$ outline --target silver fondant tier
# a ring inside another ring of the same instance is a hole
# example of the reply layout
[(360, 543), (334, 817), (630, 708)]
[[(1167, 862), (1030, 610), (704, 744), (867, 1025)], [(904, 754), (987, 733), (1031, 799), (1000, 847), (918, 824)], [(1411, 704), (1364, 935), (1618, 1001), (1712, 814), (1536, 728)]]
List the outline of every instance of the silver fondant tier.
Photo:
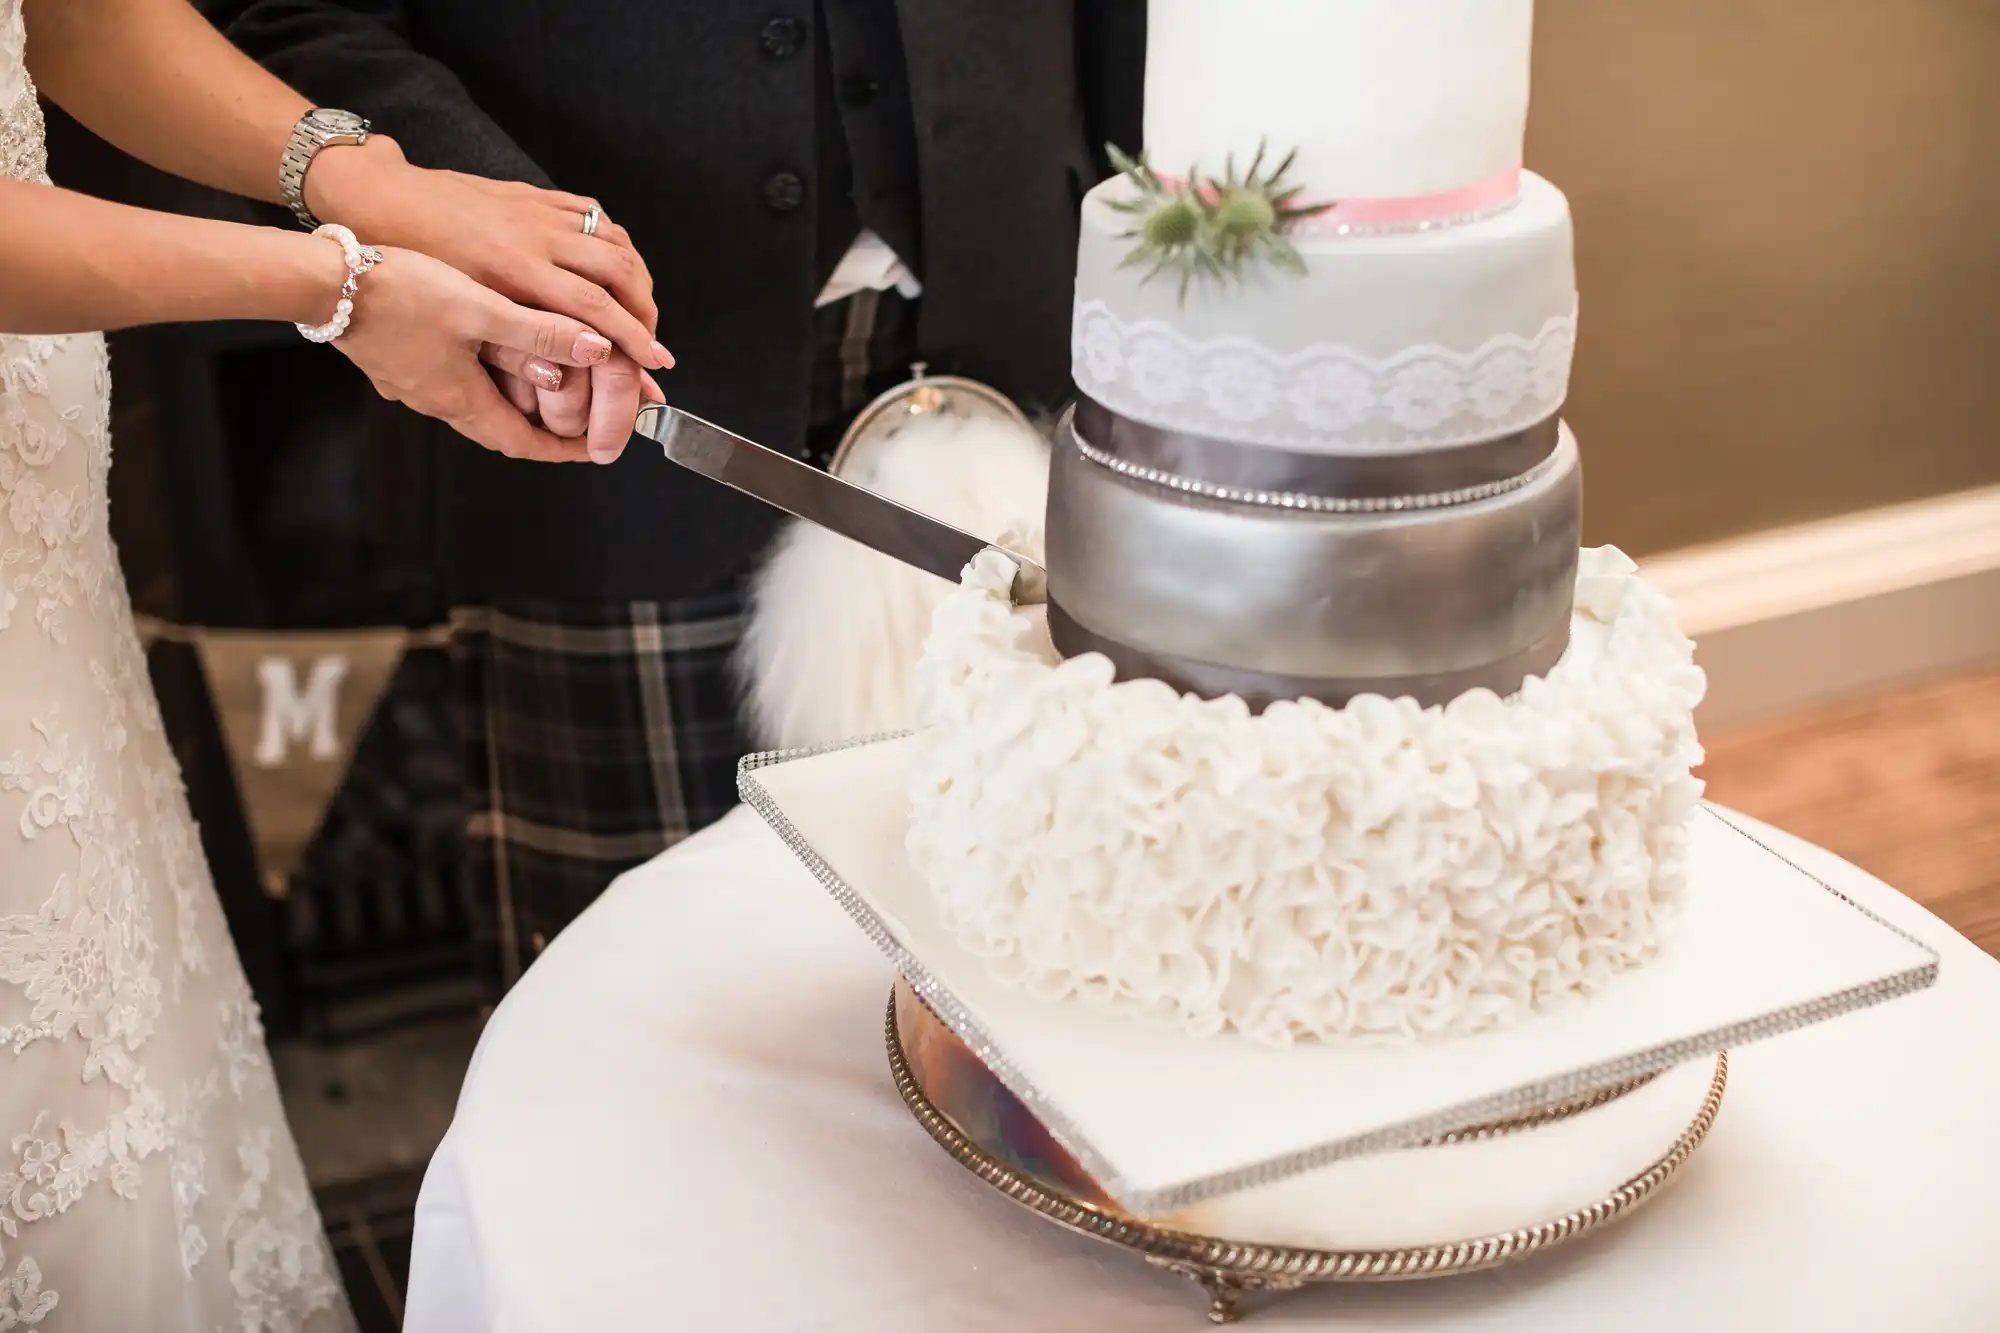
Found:
[(1410, 695), (1425, 704), (1441, 704), (1475, 686), (1505, 694), (1554, 665), (1567, 641), (1581, 531), (1581, 473), (1575, 441), (1567, 429), (1525, 482), (1492, 499), (1434, 508), (1368, 513), (1323, 513), (1211, 499), (1121, 474), (1084, 455), (1068, 417), (1060, 426), (1052, 463), (1046, 532), (1052, 636), (1066, 657), (1097, 650), (1110, 657), (1123, 677), (1153, 677), (1206, 697), (1235, 692), (1257, 708), (1279, 698), (1313, 697), (1338, 707), (1356, 694)]
[(1124, 266), (1133, 218), (1110, 207), (1134, 188), (1122, 176), (1093, 189), (1083, 209), (1072, 350), (1075, 382), (1082, 393), (1133, 422), (1221, 440), (1336, 455), (1402, 454), (1476, 443), (1523, 430), (1557, 412), (1565, 397), (1575, 333), (1576, 299), (1569, 209), (1559, 189), (1527, 172), (1515, 206), (1482, 221), (1407, 235), (1295, 237), (1308, 272), (1302, 277), (1263, 267), (1250, 270), (1238, 287), (1194, 283), (1182, 303), (1177, 276)]

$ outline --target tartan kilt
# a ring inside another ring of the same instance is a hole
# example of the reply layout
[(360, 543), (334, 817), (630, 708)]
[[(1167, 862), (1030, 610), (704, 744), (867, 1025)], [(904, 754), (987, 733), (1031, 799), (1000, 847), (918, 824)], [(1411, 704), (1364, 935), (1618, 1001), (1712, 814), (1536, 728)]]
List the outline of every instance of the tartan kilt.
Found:
[(616, 876), (652, 858), (734, 807), (736, 767), (747, 747), (730, 660), (746, 620), (743, 590), (739, 587), (691, 599), (610, 604), (506, 603), (455, 612), (453, 650), (458, 675), (468, 812), (465, 877), (475, 946), (489, 991), (504, 992), (557, 932), (594, 900)]

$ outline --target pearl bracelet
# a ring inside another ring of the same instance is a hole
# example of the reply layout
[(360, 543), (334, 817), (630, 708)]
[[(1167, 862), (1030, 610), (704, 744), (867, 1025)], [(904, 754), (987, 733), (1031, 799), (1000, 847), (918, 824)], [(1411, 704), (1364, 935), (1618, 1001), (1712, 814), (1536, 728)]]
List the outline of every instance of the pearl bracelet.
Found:
[(351, 230), (341, 224), (327, 223), (316, 228), (311, 235), (327, 237), (341, 246), (347, 270), (333, 318), (325, 324), (314, 326), (301, 323), (295, 326), (307, 340), (317, 343), (331, 342), (346, 333), (350, 322), (360, 277), (382, 261), (383, 255), (378, 249), (361, 245)]

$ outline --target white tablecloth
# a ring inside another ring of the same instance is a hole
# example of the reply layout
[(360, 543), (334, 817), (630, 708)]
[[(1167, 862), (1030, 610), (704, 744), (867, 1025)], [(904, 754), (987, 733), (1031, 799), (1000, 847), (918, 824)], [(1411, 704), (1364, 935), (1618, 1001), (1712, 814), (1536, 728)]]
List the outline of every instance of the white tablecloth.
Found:
[[(886, 1071), (881, 1031), (891, 969), (754, 815), (744, 809), (621, 881), (553, 943), (493, 1016), (419, 1203), (406, 1333), (615, 1333), (622, 1330), (881, 1333), (1130, 1333), (1207, 1327), (1199, 1289), (1134, 1257), (1064, 1233), (987, 1192), (931, 1142), (904, 1110)], [(1563, 1330), (1968, 1333), (2000, 1328), (2000, 965), (1917, 906), (1830, 854), (1773, 834), (1808, 869), (1939, 948), (1941, 976), (1934, 990), (1737, 1052), (1718, 1127), (1676, 1184), (1634, 1218), (1540, 1258), (1485, 1274), (1387, 1287), (1335, 1287), (1257, 1301), (1247, 1327), (1274, 1330)]]

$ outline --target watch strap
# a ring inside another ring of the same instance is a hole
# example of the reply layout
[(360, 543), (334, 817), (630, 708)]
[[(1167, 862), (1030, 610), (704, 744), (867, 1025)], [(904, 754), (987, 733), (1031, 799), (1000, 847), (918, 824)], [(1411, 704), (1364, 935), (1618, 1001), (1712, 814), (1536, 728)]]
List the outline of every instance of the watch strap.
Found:
[(281, 199), (303, 226), (309, 229), (316, 228), (321, 224), (305, 203), (304, 188), (306, 174), (320, 150), (334, 143), (359, 144), (366, 141), (370, 123), (357, 117), (358, 130), (336, 129), (320, 121), (321, 109), (314, 109), (301, 116), (294, 126), (280, 160), (278, 185)]

